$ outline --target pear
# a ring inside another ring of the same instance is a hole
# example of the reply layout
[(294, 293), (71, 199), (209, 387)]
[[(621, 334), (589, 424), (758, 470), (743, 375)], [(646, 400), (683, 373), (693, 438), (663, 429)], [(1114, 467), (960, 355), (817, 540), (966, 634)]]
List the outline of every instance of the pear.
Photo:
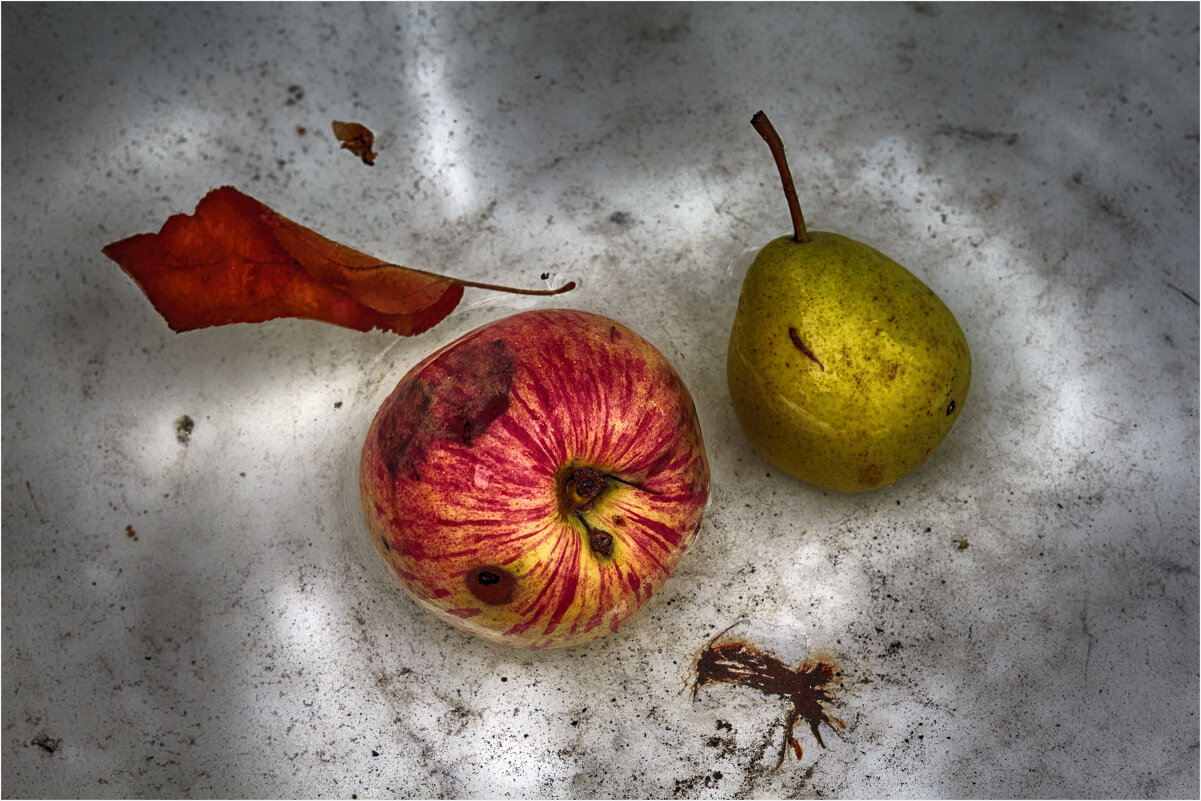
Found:
[(947, 435), (963, 408), (970, 384), (971, 358), (966, 338), (953, 314), (933, 291), (900, 264), (866, 244), (836, 233), (807, 231), (780, 139), (762, 110), (750, 122), (768, 143), (780, 173), (793, 222), (794, 235), (771, 240), (756, 256), (744, 279), (728, 345), (727, 376), (733, 407), (743, 431), (756, 450), (779, 469), (824, 488), (851, 492), (875, 489), (894, 482), (921, 464)]

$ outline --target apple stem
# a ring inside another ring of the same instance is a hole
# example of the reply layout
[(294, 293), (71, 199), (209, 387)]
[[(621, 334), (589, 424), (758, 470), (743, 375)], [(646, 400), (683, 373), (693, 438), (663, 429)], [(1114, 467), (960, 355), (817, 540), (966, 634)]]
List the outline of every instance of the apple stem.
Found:
[(761, 109), (751, 119), (752, 125), (768, 145), (779, 172), (794, 228), (794, 240), (801, 244), (809, 240), (802, 212), (791, 173), (788, 166), (782, 141), (766, 114)]

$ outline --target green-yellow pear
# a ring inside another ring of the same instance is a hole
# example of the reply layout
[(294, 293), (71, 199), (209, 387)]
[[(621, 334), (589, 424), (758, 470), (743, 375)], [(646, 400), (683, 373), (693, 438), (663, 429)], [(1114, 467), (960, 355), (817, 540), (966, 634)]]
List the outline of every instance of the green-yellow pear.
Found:
[(727, 352), (727, 378), (736, 416), (753, 447), (778, 468), (814, 484), (833, 490), (864, 491), (890, 484), (922, 463), (945, 437), (962, 410), (970, 384), (971, 359), (965, 336), (952, 313), (930, 288), (902, 266), (866, 244), (835, 233), (807, 232), (779, 138), (762, 111), (751, 122), (768, 143), (778, 166), (794, 224), (794, 235), (769, 242), (753, 261), (744, 280)]

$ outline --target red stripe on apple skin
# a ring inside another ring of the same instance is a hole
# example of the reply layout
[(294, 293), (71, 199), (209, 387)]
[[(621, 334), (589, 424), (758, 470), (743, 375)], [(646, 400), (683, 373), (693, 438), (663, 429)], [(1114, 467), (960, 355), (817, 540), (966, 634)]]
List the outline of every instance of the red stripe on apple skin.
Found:
[(462, 619), (467, 619), (480, 614), (482, 610), (478, 608), (453, 608), (445, 610), (447, 613)]
[[(462, 338), (476, 348), (501, 341), (514, 360), (506, 403), (481, 406), (477, 420), (497, 412), (481, 432), (471, 428), (466, 443), (449, 410), (474, 410), (471, 393), (453, 392), (445, 403), (435, 382), (426, 408), (442, 411), (439, 424), (420, 427), (419, 447), (406, 446), (389, 457), (398, 467), (388, 471), (379, 445), (406, 441), (403, 436), (381, 436), (379, 427), (403, 418), (403, 412), (384, 409), (404, 398), (403, 379), (380, 410), (365, 443), (361, 479), (368, 518), (380, 549), (407, 588), (441, 614), (483, 637), (529, 647), (549, 647), (585, 641), (624, 622), (661, 586), (694, 536), (707, 497), (708, 467), (692, 403), (682, 383), (654, 348), (634, 334), (592, 314), (550, 311), (519, 315)], [(577, 521), (562, 519), (556, 473), (566, 464), (593, 466), (643, 488), (613, 482), (608, 494), (618, 506), (596, 505), (598, 521), (619, 507), (628, 524), (621, 531), (603, 528), (614, 537), (614, 557), (607, 559), (592, 552)], [(517, 582), (512, 600), (504, 606), (480, 610), (467, 621), (456, 613), (472, 608), (463, 577), (481, 564), (505, 565)], [(445, 382), (459, 377), (434, 366), (434, 353), (410, 373)], [(529, 355), (537, 349), (554, 353), (553, 357)], [(489, 372), (475, 367), (476, 381)]]
[(633, 572), (626, 575), (626, 580), (629, 587), (636, 592), (640, 589), (641, 582), (637, 574)]
[[(554, 544), (553, 558), (548, 566), (550, 574), (534, 602), (524, 613), (530, 615), (532, 626), (548, 612), (550, 616), (544, 634), (551, 635), (576, 598), (576, 589), (580, 582), (580, 569), (581, 541), (579, 537), (567, 535), (559, 538)], [(552, 601), (558, 594), (558, 603), (552, 606)]]

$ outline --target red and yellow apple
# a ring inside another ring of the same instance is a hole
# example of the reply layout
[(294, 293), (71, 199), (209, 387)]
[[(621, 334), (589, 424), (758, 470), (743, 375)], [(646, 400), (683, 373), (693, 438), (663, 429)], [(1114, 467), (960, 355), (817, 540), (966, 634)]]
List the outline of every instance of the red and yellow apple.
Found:
[(531, 649), (577, 645), (616, 630), (659, 590), (694, 539), (708, 498), (709, 470), (699, 423), (689, 392), (666, 358), (650, 343), (622, 324), (595, 314), (570, 310), (540, 310), (520, 313), (483, 326), (435, 352), (407, 373), (381, 406), (367, 434), (360, 465), (361, 498), (373, 542), (404, 588), (421, 604), (447, 622), (493, 641)]

